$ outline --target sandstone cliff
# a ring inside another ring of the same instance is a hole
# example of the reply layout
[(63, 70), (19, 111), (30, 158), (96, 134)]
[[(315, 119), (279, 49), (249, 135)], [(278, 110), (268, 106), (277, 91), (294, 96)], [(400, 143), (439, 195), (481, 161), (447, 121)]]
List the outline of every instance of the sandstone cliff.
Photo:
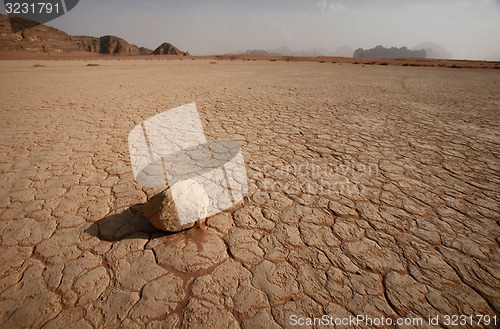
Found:
[[(83, 36), (71, 36), (64, 32), (52, 27), (43, 24), (39, 25), (35, 22), (20, 18), (9, 19), (6, 15), (0, 14), (0, 51), (18, 51), (34, 53), (42, 53), (53, 54), (73, 52), (86, 52), (115, 55), (142, 55), (159, 54), (188, 55), (188, 53), (180, 50), (169, 43), (164, 43), (153, 52), (151, 49), (134, 45), (119, 37), (110, 35), (101, 37)], [(20, 32), (13, 32), (11, 24), (15, 24), (16, 28)]]

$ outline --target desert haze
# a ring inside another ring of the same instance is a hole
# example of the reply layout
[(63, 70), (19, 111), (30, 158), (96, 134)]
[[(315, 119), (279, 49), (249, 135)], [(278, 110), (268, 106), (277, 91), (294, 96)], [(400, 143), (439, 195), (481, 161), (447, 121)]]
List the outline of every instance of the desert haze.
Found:
[[(289, 328), (300, 319), (330, 315), (332, 320), (353, 317), (417, 321), (436, 317), (443, 326), (451, 314), (471, 315), (469, 327), (494, 327), (493, 318), (500, 310), (499, 252), (500, 152), (500, 70), (458, 69), (282, 60), (250, 60), (257, 58), (157, 59), (104, 60), (97, 56), (86, 60), (0, 60), (0, 146), (3, 156), (0, 161), (0, 323), (2, 328), (120, 327), (129, 328)], [(249, 186), (246, 200), (227, 211), (213, 216), (189, 230), (170, 235), (153, 227), (143, 215), (143, 208), (157, 191), (139, 186), (132, 173), (127, 138), (132, 127), (167, 109), (196, 101), (207, 139), (238, 141), (244, 154)], [(490, 324), (478, 323), (477, 315), (489, 316)]]

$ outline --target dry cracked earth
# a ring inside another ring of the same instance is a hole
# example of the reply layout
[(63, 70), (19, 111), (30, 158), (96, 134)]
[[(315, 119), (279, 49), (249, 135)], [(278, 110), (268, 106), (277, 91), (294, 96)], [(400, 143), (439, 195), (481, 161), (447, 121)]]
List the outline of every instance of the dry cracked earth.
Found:
[[(88, 67), (85, 61), (42, 61), (42, 68), (29, 61), (2, 61), (0, 87), (0, 328), (292, 328), (291, 316), (346, 318), (350, 316), (425, 318), (440, 315), (440, 326), (453, 328), (442, 321), (445, 314), (494, 315), (500, 312), (500, 72), (488, 70), (424, 68), (317, 63), (218, 61), (216, 66), (204, 60), (162, 61), (134, 60), (95, 61), (99, 66)], [(242, 145), (249, 184), (248, 199), (229, 210), (214, 216), (193, 229), (176, 234), (166, 234), (154, 228), (141, 213), (148, 199), (159, 192), (140, 187), (134, 180), (128, 152), (127, 134), (135, 125), (160, 112), (195, 100), (208, 140), (234, 140)], [(482, 327), (486, 324), (467, 323), (464, 327)]]

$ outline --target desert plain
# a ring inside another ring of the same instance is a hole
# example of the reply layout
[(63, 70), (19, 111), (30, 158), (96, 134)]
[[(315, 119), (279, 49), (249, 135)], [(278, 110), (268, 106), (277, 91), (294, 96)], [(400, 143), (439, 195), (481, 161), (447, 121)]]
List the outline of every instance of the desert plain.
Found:
[[(271, 61), (157, 60), (96, 60), (0, 60), (0, 328), (292, 328), (292, 318), (334, 317), (423, 318), (423, 325), (409, 324), (380, 327), (431, 328), (426, 319), (439, 315), (440, 327), (457, 327), (446, 323), (445, 315), (475, 316), (461, 327), (495, 327), (478, 321), (476, 315), (496, 316), (500, 311), (500, 70)], [(249, 186), (245, 201), (186, 231), (169, 235), (154, 228), (142, 214), (142, 207), (159, 191), (138, 186), (132, 173), (127, 138), (130, 129), (151, 116), (189, 102), (196, 102), (207, 139), (239, 142), (244, 156)]]

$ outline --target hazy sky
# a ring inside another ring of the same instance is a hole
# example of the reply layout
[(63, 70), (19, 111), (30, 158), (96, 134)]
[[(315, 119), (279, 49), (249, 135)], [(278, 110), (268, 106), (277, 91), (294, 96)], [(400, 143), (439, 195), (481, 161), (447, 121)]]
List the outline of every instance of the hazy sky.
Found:
[(419, 43), (428, 41), (437, 43), (452, 53), (454, 58), (483, 59), (500, 56), (500, 0), (285, 0), (204, 0), (146, 0), (142, 1), (128, 0), (81, 0), (71, 12), (47, 24), (73, 35), (117, 35), (132, 43), (154, 49), (165, 40), (194, 55), (226, 53), (250, 49), (274, 49), (284, 45), (294, 50), (308, 50), (315, 47), (333, 50), (345, 45), (355, 48), (371, 48), (379, 44), (386, 46), (406, 46), (411, 48)]

